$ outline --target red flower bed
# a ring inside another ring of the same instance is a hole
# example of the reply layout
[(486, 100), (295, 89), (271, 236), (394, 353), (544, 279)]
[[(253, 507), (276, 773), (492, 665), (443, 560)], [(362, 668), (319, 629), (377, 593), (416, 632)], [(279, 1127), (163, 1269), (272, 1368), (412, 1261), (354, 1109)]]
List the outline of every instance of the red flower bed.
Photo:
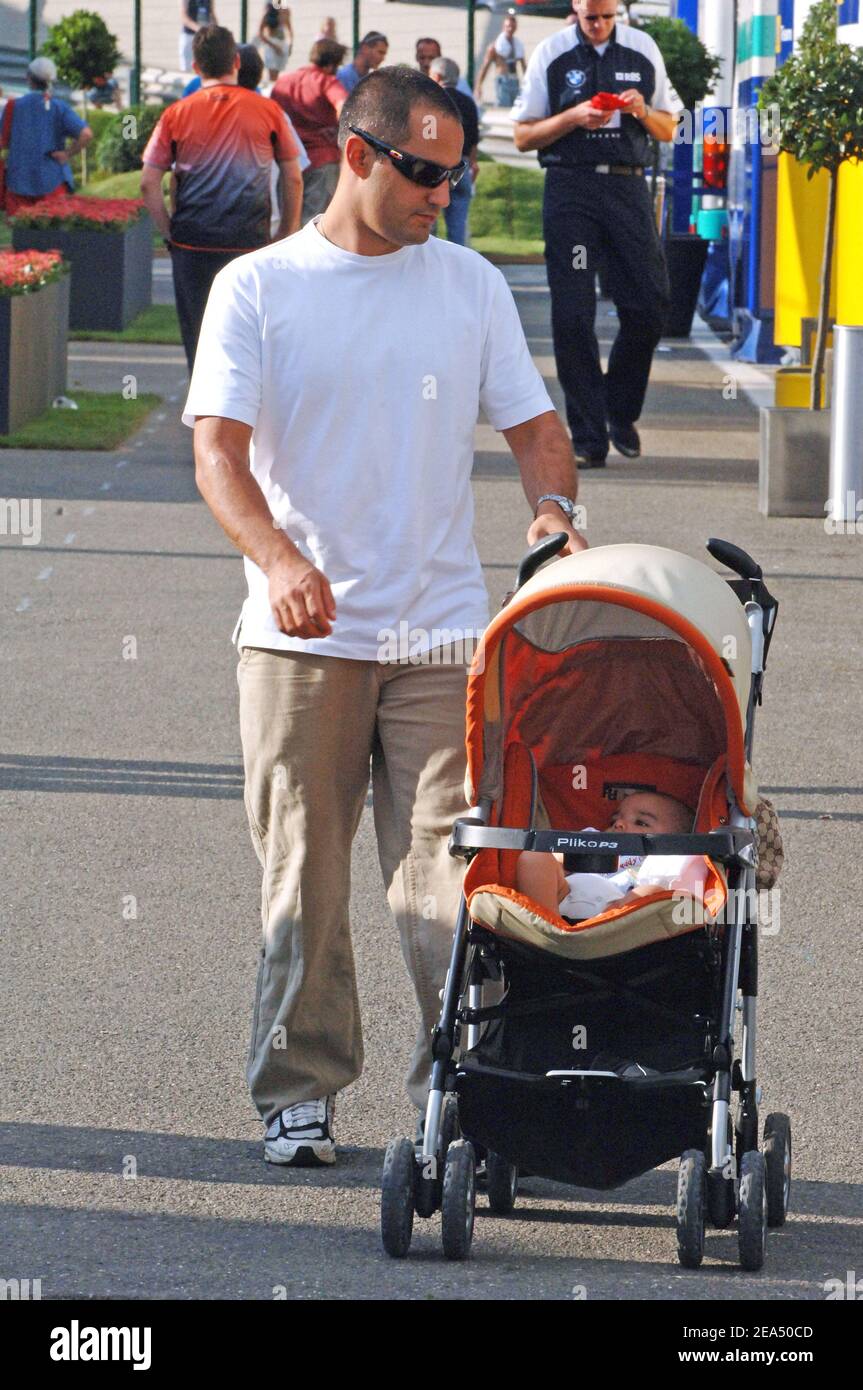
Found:
[(8, 220), (14, 225), (47, 228), (59, 227), (64, 229), (81, 228), (110, 231), (124, 230), (142, 214), (144, 207), (143, 199), (106, 199), (73, 195), (63, 198), (37, 202), (13, 214)]
[(0, 252), (0, 296), (16, 295), (34, 291), (57, 279), (69, 269), (59, 251), (46, 251), (26, 250), (18, 251)]

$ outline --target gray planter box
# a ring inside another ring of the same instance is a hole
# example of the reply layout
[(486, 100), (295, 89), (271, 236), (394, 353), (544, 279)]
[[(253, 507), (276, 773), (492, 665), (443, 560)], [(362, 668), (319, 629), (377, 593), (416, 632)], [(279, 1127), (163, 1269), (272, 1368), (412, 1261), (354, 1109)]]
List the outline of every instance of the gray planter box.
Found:
[(0, 297), (0, 435), (12, 433), (47, 408), (55, 397), (65, 393), (67, 376), (67, 344), (70, 297), (70, 275), (66, 275), (38, 290), (24, 294)]
[(69, 328), (76, 330), (122, 331), (152, 301), (152, 224), (149, 215), (144, 214), (123, 231), (26, 227), (13, 224), (13, 246), (16, 251), (31, 248), (42, 250), (59, 249), (72, 268)]
[(766, 516), (825, 518), (825, 504), (829, 495), (831, 411), (814, 412), (803, 409), (760, 407), (759, 512)]

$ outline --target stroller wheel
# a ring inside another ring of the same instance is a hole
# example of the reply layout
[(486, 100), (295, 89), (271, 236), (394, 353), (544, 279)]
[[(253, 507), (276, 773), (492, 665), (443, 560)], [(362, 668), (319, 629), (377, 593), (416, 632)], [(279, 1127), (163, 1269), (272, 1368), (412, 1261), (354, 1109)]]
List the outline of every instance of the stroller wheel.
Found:
[(516, 1202), (519, 1174), (517, 1167), (495, 1152), (489, 1151), (486, 1157), (486, 1176), (489, 1207), (496, 1215), (507, 1215), (511, 1213)]
[(767, 1222), (767, 1189), (765, 1157), (757, 1150), (751, 1150), (743, 1156), (740, 1172), (738, 1211), (739, 1260), (742, 1268), (751, 1271), (759, 1270), (763, 1266), (766, 1250)]
[(789, 1116), (781, 1113), (774, 1113), (767, 1116), (764, 1127), (764, 1138), (763, 1149), (766, 1171), (767, 1193), (767, 1222), (769, 1227), (781, 1227), (784, 1223), (788, 1212), (790, 1195), (792, 1158), (791, 1127)]
[(473, 1233), (475, 1206), (475, 1155), (473, 1147), (469, 1141), (457, 1140), (448, 1149), (445, 1161), (442, 1192), (442, 1239), (444, 1254), (449, 1260), (465, 1260), (470, 1252)]
[(676, 1211), (678, 1256), (679, 1263), (686, 1268), (698, 1268), (702, 1263), (704, 1247), (706, 1192), (706, 1162), (704, 1153), (699, 1150), (689, 1149), (682, 1154), (679, 1168)]
[(406, 1256), (410, 1247), (413, 1225), (416, 1166), (414, 1146), (406, 1137), (390, 1140), (385, 1155), (382, 1182), (381, 1215), (381, 1233), (384, 1249), (392, 1258), (402, 1258)]

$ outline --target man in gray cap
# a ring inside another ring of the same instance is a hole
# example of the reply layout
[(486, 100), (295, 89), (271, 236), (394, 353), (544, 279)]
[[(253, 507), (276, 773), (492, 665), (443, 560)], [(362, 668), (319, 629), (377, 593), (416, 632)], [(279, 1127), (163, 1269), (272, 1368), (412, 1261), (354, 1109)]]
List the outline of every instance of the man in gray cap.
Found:
[[(56, 66), (48, 57), (38, 57), (31, 62), (28, 69), (29, 92), (13, 102), (11, 114), (4, 123), (9, 149), (6, 173), (6, 212), (10, 214), (37, 201), (66, 195), (74, 189), (70, 160), (92, 140), (93, 132), (68, 104), (52, 95), (51, 87), (56, 78)], [(67, 146), (68, 138), (74, 142)]]

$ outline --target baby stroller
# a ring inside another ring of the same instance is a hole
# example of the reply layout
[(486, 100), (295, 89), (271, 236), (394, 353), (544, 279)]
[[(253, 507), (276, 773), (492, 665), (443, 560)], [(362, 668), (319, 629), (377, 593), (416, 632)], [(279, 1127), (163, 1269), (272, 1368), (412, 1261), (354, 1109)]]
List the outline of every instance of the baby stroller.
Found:
[[(455, 823), (449, 850), (468, 864), (438, 1026), (422, 1144), (395, 1138), (386, 1149), (382, 1195), (382, 1240), (391, 1257), (407, 1255), (415, 1217), (441, 1210), (444, 1254), (462, 1260), (471, 1251), (477, 1178), (484, 1179), (492, 1212), (513, 1210), (520, 1172), (599, 1190), (613, 1189), (671, 1159), (679, 1159), (676, 1218), (678, 1258), (689, 1269), (702, 1263), (706, 1219), (720, 1229), (738, 1220), (740, 1264), (753, 1271), (764, 1263), (767, 1227), (784, 1223), (790, 1192), (791, 1138), (788, 1116), (768, 1114), (759, 1148), (760, 1089), (756, 1080), (757, 923), (755, 913), (756, 787), (751, 765), (754, 717), (777, 608), (753, 559), (732, 544), (711, 539), (707, 551), (738, 576), (726, 582), (708, 565), (665, 548), (624, 543), (588, 550), (547, 563), (567, 541), (562, 534), (544, 539), (524, 558), (513, 598), (489, 625), (471, 668), (467, 708), (468, 801), (472, 812)], [(565, 872), (614, 872), (620, 855), (699, 855), (708, 861), (703, 901), (662, 887), (573, 924), (551, 914), (516, 890), (516, 861), (525, 849), (563, 853)], [(638, 835), (573, 829), (610, 824), (616, 797), (634, 790), (656, 791), (698, 807), (692, 834)]]

